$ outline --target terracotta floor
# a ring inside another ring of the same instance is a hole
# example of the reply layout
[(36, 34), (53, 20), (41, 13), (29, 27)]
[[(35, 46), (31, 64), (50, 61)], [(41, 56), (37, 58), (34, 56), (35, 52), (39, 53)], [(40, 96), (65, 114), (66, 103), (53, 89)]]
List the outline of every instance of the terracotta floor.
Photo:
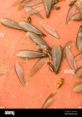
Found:
[[(71, 73), (66, 73), (65, 74), (66, 70), (70, 71), (70, 68), (66, 60), (63, 60), (63, 61), (60, 72), (57, 76), (49, 70), (46, 63), (43, 67), (42, 67), (40, 71), (36, 73), (33, 77), (29, 77), (29, 74), (32, 67), (36, 60), (26, 60), (18, 59), (16, 56), (17, 51), (24, 49), (31, 49), (36, 50), (36, 45), (28, 38), (27, 40), (25, 37), (25, 32), (20, 31), (16, 30), (10, 29), (0, 24), (0, 71), (4, 71), (8, 72), (4, 75), (0, 75), (0, 107), (3, 108), (40, 108), (45, 100), (49, 94), (55, 91), (55, 84), (61, 79), (59, 78), (64, 78), (65, 82), (63, 86), (59, 89), (56, 95), (55, 95), (53, 103), (48, 107), (51, 108), (77, 108), (82, 105), (82, 95), (81, 93), (77, 94), (78, 93), (73, 92), (73, 88), (74, 84), (82, 80), (75, 77), (75, 75)], [(75, 42), (77, 34), (79, 27), (82, 23), (81, 22), (77, 22), (71, 21), (70, 24), (66, 25), (65, 22), (66, 16), (68, 9), (68, 5), (67, 3), (63, 1), (64, 2), (58, 3), (61, 8), (60, 10), (56, 11), (53, 10), (51, 14), (50, 18), (46, 19), (44, 11), (41, 11), (41, 13), (44, 18), (43, 20), (35, 16), (32, 16), (32, 23), (40, 29), (40, 30), (45, 31), (41, 28), (40, 24), (40, 20), (47, 23), (57, 30), (60, 36), (60, 40), (58, 40), (49, 35), (48, 34), (45, 38), (45, 39), (51, 47), (52, 46), (57, 42), (60, 43), (64, 48), (64, 46), (67, 41), (72, 40), (74, 44), (73, 47), (72, 51), (75, 56), (78, 52), (78, 51), (75, 46)], [(18, 11), (17, 7), (12, 7), (12, 4), (16, 1), (14, 0), (0, 0), (0, 18), (5, 17), (13, 19), (17, 21), (21, 21), (25, 19), (25, 14), (26, 14), (24, 10)], [(26, 82), (27, 80), (26, 86), (22, 87), (17, 76), (14, 69), (14, 65), (17, 60), (21, 65), (24, 70), (25, 76)], [(82, 62), (77, 62), (78, 66), (82, 64)]]

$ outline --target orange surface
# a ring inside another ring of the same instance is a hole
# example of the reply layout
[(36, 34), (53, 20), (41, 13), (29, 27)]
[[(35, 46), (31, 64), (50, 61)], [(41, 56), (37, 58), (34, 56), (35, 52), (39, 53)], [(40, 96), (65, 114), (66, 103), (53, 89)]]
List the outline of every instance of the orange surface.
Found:
[[(51, 93), (55, 91), (55, 85), (59, 80), (62, 76), (63, 77), (65, 81), (64, 85), (60, 88), (54, 98), (54, 99), (53, 103), (48, 107), (51, 108), (78, 108), (82, 103), (82, 93), (78, 94), (73, 92), (72, 87), (73, 89), (74, 84), (82, 80), (77, 78), (73, 74), (69, 73), (64, 73), (64, 70), (70, 70), (70, 68), (66, 60), (65, 59), (63, 60), (60, 72), (57, 76), (49, 70), (46, 63), (43, 67), (42, 67), (40, 71), (36, 73), (33, 77), (30, 78), (29, 75), (31, 69), (36, 60), (26, 60), (18, 59), (16, 56), (17, 51), (21, 50), (22, 49), (29, 49), (36, 50), (36, 45), (28, 38), (27, 40), (25, 37), (25, 32), (20, 31), (16, 30), (10, 29), (0, 24), (0, 70), (8, 69), (7, 70), (7, 74), (5, 75), (0, 75), (0, 107), (7, 108), (40, 108), (45, 100), (48, 96)], [(81, 22), (77, 22), (71, 21), (70, 24), (66, 25), (65, 22), (66, 16), (68, 9), (68, 4), (64, 1), (58, 4), (61, 6), (61, 10), (55, 11), (53, 10), (49, 19), (47, 19), (44, 17), (43, 22), (45, 22), (49, 24), (54, 28), (56, 29), (60, 36), (60, 40), (58, 40), (49, 35), (46, 36), (45, 39), (49, 44), (52, 47), (56, 42), (60, 43), (63, 48), (67, 41), (72, 40), (75, 45), (75, 43), (76, 38), (79, 27), (82, 23)], [(24, 10), (19, 11), (18, 12), (17, 7), (12, 7), (12, 4), (16, 1), (14, 0), (0, 0), (0, 18), (5, 17), (13, 19), (17, 21), (21, 21), (25, 19), (25, 14)], [(26, 86), (23, 87), (19, 81), (14, 69), (14, 65), (16, 61), (20, 61), (19, 62), (24, 70), (25, 76), (26, 82), (27, 80)], [(40, 25), (40, 23), (41, 19), (35, 16), (32, 16), (32, 23), (36, 26), (41, 30), (43, 31), (43, 30)], [(74, 44), (73, 47), (72, 52), (73, 52), (75, 56), (78, 52)], [(46, 15), (45, 14), (44, 11), (41, 11), (42, 16)], [(82, 65), (81, 61), (80, 63), (79, 61), (78, 65)], [(4, 32), (4, 38), (2, 35)]]

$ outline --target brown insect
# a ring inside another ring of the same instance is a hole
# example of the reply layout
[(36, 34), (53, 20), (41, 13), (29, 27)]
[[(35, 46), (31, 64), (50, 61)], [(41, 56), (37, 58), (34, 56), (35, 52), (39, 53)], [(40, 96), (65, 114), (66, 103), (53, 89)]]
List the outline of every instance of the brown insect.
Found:
[(55, 45), (52, 49), (52, 60), (54, 68), (55, 73), (58, 73), (59, 71), (62, 60), (63, 50), (62, 52), (62, 47), (59, 45)]
[(43, 2), (46, 14), (46, 17), (49, 17), (51, 11), (52, 5), (52, 0), (42, 0)]
[(30, 32), (27, 33), (27, 34), (30, 38), (31, 40), (32, 38), (32, 42), (33, 41), (42, 49), (49, 49), (50, 51), (50, 48), (48, 44), (38, 35), (34, 33)]
[(17, 30), (22, 30), (22, 29), (17, 22), (11, 19), (7, 18), (3, 18), (0, 20), (1, 24), (2, 24), (10, 28), (19, 29)]
[(44, 30), (49, 34), (54, 37), (58, 39), (60, 38), (59, 35), (56, 30), (55, 30), (49, 25), (42, 22), (41, 25)]
[(15, 66), (15, 70), (20, 81), (22, 85), (25, 85), (26, 82), (24, 76), (24, 72), (22, 68), (18, 62), (16, 62)]
[(17, 54), (17, 57), (26, 58), (32, 59), (33, 58), (40, 58), (48, 56), (44, 53), (36, 51), (26, 50), (21, 50), (23, 51), (19, 51)]
[(28, 32), (28, 31), (31, 32), (32, 32), (39, 35), (44, 35), (42, 32), (31, 24), (23, 21), (24, 22), (19, 22), (19, 26), (23, 29)]
[(42, 67), (45, 63), (45, 59), (43, 58), (41, 59), (40, 59), (37, 61), (36, 61), (31, 70), (30, 75), (31, 76), (32, 76), (42, 68)]
[(56, 84), (56, 88), (58, 89), (61, 88), (64, 83), (64, 78), (61, 78), (59, 82)]
[(74, 58), (73, 54), (72, 53), (69, 45), (67, 43), (64, 49), (65, 55), (65, 56), (69, 65), (71, 68), (72, 69), (75, 71), (77, 68)]
[(69, 8), (66, 18), (66, 24), (69, 23), (69, 22), (74, 14), (76, 14), (76, 10), (75, 3)]

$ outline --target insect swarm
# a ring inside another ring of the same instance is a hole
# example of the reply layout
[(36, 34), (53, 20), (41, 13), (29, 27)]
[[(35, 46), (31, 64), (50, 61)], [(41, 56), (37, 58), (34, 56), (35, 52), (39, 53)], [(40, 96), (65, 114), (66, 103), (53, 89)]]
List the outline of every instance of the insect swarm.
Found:
[[(38, 0), (33, 2), (33, 0), (20, 0), (15, 4), (24, 8), (24, 11), (26, 8), (29, 13), (30, 14), (25, 21), (21, 21), (17, 22), (16, 21), (9, 18), (2, 18), (0, 21), (3, 25), (9, 28), (15, 29), (19, 31), (24, 31), (24, 33), (28, 36), (26, 40), (27, 42), (29, 37), (36, 45), (39, 49), (33, 50), (21, 49), (16, 53), (17, 61), (14, 66), (15, 71), (18, 78), (22, 85), (25, 85), (26, 81), (24, 72), (21, 64), (19, 64), (18, 60), (19, 60), (18, 58), (25, 60), (25, 59), (29, 59), (30, 64), (32, 59), (36, 59), (36, 61), (33, 66), (30, 72), (30, 76), (32, 77), (39, 72), (39, 71), (46, 62), (47, 60), (47, 66), (49, 66), (49, 68), (54, 74), (55, 72), (57, 77), (58, 75), (62, 69), (60, 69), (62, 64), (63, 53), (63, 49), (65, 49), (65, 58), (69, 64), (69, 65), (75, 72), (76, 77), (77, 75), (78, 81), (82, 76), (82, 68), (78, 66), (77, 67), (75, 62), (78, 60), (79, 57), (81, 60), (81, 56), (76, 58), (72, 53), (70, 48), (67, 46), (64, 47), (66, 48), (61, 47), (61, 44), (59, 44), (62, 39), (60, 34), (48, 24), (47, 25), (46, 21), (44, 25), (43, 23), (40, 25), (43, 31), (44, 30), (45, 30), (43, 33), (40, 28), (39, 30), (38, 26), (36, 27), (37, 26), (31, 23), (33, 23), (32, 18), (34, 17), (31, 17), (32, 15), (39, 16), (41, 10), (35, 10), (39, 8), (39, 7), (34, 4), (42, 4), (41, 9), (44, 8), (44, 11), (46, 15), (46, 19), (51, 17), (51, 13), (53, 12), (55, 16), (55, 13), (58, 8), (59, 9), (61, 7), (57, 7), (56, 4), (62, 0), (49, 0), (44, 1)], [(79, 7), (79, 5), (76, 0), (73, 1), (73, 2), (69, 4), (69, 8), (70, 8), (66, 19), (66, 23), (69, 23), (69, 21), (74, 20), (82, 21), (81, 12), (82, 14), (81, 3)], [(48, 108), (51, 103), (52, 102), (53, 102), (54, 93), (51, 93), (45, 100), (43, 105), (42, 108)], [(51, 35), (56, 38), (54, 45), (56, 46), (51, 46), (51, 45), (47, 43), (47, 39), (45, 42), (45, 37), (49, 36), (47, 35)], [(79, 54), (82, 54), (81, 51), (82, 51), (81, 47), (81, 35), (77, 34), (76, 44), (78, 49), (80, 53)], [(62, 87), (64, 83), (64, 79), (62, 77), (58, 83), (56, 88), (58, 89)], [(77, 86), (74, 90), (74, 91), (79, 92), (78, 89), (78, 87)], [(43, 19), (38, 18), (43, 22), (43, 20), (45, 20), (45, 14)], [(79, 90), (81, 91), (81, 84)], [(78, 10), (79, 8), (79, 12), (75, 12)], [(56, 10), (54, 10), (52, 9), (55, 8)], [(80, 28), (81, 30), (81, 25)], [(15, 31), (14, 29), (13, 31)], [(45, 34), (46, 31), (46, 35)], [(58, 44), (57, 42), (58, 40)], [(78, 55), (78, 53), (76, 54)], [(44, 72), (45, 74), (45, 71)]]

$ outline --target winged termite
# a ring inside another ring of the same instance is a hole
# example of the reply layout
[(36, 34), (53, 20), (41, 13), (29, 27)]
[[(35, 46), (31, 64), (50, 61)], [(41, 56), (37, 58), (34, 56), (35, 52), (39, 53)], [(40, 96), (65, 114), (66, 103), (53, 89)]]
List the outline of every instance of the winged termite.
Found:
[(42, 6), (40, 7), (41, 6), (33, 8), (32, 7), (24, 6), (25, 11), (31, 16), (31, 15), (35, 15), (40, 18), (43, 19), (44, 19), (42, 15), (41, 16), (40, 11), (44, 8)]
[(61, 46), (57, 44), (58, 45), (55, 45), (52, 49), (52, 59), (54, 67), (55, 74), (56, 73), (60, 72), (59, 71), (62, 60), (62, 55), (63, 55), (62, 51), (62, 47)]
[(72, 41), (68, 41), (65, 45), (65, 46), (63, 50), (63, 55), (65, 58), (65, 49), (67, 46), (70, 50), (72, 47)]
[(74, 58), (73, 54), (72, 54), (71, 50), (67, 44), (66, 45), (64, 49), (65, 55), (69, 65), (71, 68), (72, 69), (75, 71), (77, 68)]
[(17, 57), (26, 58), (32, 59), (33, 58), (40, 58), (48, 56), (44, 53), (36, 51), (25, 50), (21, 50), (23, 51), (19, 51), (17, 54)]
[(24, 8), (27, 13), (31, 16), (31, 15), (35, 15), (42, 19), (44, 18), (42, 16), (39, 12), (44, 8), (40, 7), (35, 9), (35, 8), (25, 5), (21, 6), (18, 8), (20, 9)]
[(79, 28), (79, 29), (76, 40), (76, 46), (81, 53), (82, 51), (82, 24)]
[(58, 39), (60, 38), (58, 33), (56, 32), (58, 31), (56, 31), (49, 25), (42, 22), (41, 21), (41, 25), (44, 30), (49, 34)]
[(80, 67), (76, 69), (75, 74), (78, 78), (82, 78), (82, 66), (80, 66)]
[(56, 93), (53, 93), (49, 94), (49, 95), (44, 102), (41, 108), (44, 109), (48, 108), (48, 107), (54, 99), (54, 97)]
[(32, 76), (42, 68), (42, 67), (45, 63), (45, 59), (43, 58), (41, 59), (40, 59), (37, 61), (36, 62), (33, 66), (30, 73), (30, 76)]
[(33, 25), (23, 21), (24, 22), (19, 22), (20, 27), (27, 31), (35, 33), (39, 35), (44, 35), (40, 30), (33, 26)]
[(46, 17), (49, 17), (51, 11), (52, 5), (52, 0), (42, 0), (43, 2), (46, 14)]
[(25, 81), (26, 83), (24, 76), (24, 72), (22, 68), (18, 62), (16, 62), (15, 66), (15, 70), (18, 77), (22, 85), (25, 85)]
[(0, 20), (1, 24), (2, 24), (10, 28), (19, 29), (17, 30), (22, 30), (22, 29), (17, 22), (11, 19), (5, 18), (1, 18)]
[(32, 40), (33, 41), (42, 49), (46, 48), (44, 49), (50, 49), (49, 45), (38, 35), (34, 33), (30, 32), (27, 33), (27, 34)]
[(78, 93), (82, 93), (82, 82), (75, 84), (74, 88), (73, 89), (74, 92)]
[(70, 8), (69, 6), (68, 12), (66, 18), (66, 23), (70, 23), (68, 22), (70, 21), (72, 16), (75, 14), (76, 14), (76, 9), (75, 2)]

